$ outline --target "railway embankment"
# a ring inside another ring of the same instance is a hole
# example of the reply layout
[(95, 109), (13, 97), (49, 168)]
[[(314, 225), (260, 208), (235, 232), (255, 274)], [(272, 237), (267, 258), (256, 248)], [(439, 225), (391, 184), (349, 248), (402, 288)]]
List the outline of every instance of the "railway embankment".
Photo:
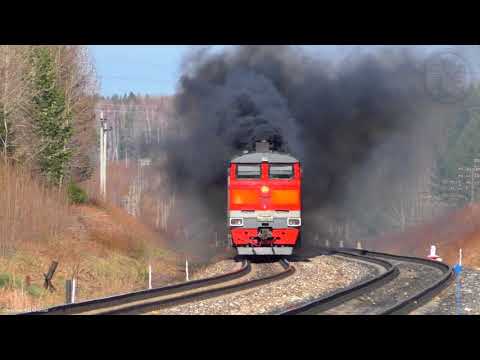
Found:
[[(75, 277), (77, 282), (76, 301), (80, 301), (143, 289), (148, 286), (148, 264), (152, 264), (154, 285), (183, 281), (185, 276), (179, 264), (181, 260), (176, 253), (167, 249), (157, 234), (153, 233), (134, 218), (127, 215), (120, 209), (109, 209), (93, 206), (78, 206), (71, 209), (69, 227), (54, 237), (40, 241), (27, 240), (18, 243), (12, 251), (0, 255), (0, 313), (5, 314), (36, 310), (65, 303), (65, 280)], [(55, 289), (45, 290), (44, 285), (44, 275), (53, 261), (59, 262), (51, 282)]]

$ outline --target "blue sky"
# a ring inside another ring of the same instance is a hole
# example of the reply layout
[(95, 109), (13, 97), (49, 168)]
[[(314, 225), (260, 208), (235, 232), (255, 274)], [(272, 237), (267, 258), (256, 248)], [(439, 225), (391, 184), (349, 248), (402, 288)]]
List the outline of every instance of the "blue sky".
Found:
[(97, 45), (90, 47), (96, 66), (97, 73), (100, 83), (102, 95), (110, 96), (115, 93), (120, 94), (127, 93), (131, 91), (135, 93), (163, 95), (172, 94), (175, 89), (175, 85), (179, 76), (180, 66), (182, 57), (188, 49), (188, 46), (137, 46)]
[[(148, 46), (140, 45), (94, 45), (90, 47), (96, 66), (101, 95), (110, 96), (116, 93), (121, 94), (130, 92), (155, 95), (169, 95), (174, 93), (179, 76), (182, 59), (192, 46), (185, 45), (152, 45)], [(354, 46), (330, 46), (305, 46), (313, 53), (320, 52), (324, 54), (345, 56)], [(223, 48), (219, 44), (217, 48)]]
[[(127, 93), (131, 91), (135, 93), (158, 95), (169, 95), (174, 93), (179, 76), (182, 58), (192, 46), (184, 45), (153, 45), (149, 46), (139, 45), (91, 45), (90, 49), (94, 59), (100, 86), (101, 95), (108, 96)], [(223, 45), (217, 45), (221, 49)]]

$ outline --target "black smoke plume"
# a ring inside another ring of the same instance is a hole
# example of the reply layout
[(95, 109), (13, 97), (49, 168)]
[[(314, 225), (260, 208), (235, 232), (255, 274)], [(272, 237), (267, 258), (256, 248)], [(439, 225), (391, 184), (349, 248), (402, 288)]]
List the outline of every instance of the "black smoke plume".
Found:
[[(256, 140), (269, 139), (279, 147), (301, 160), (304, 171), (303, 188), (304, 212), (305, 216), (317, 214), (326, 209), (334, 216), (342, 218), (367, 205), (370, 191), (378, 199), (383, 191), (414, 169), (417, 148), (407, 139), (419, 129), (424, 129), (435, 105), (425, 91), (424, 80), (424, 61), (408, 50), (390, 48), (350, 57), (341, 61), (330, 61), (307, 55), (302, 48), (293, 46), (239, 46), (217, 53), (201, 50), (191, 55), (185, 64), (175, 102), (177, 120), (181, 126), (181, 137), (170, 141), (167, 147), (168, 157), (168, 172), (171, 182), (184, 198), (183, 220), (186, 226), (205, 218), (207, 223), (225, 227), (227, 162), (231, 157), (250, 147)], [(376, 161), (384, 165), (381, 174), (372, 170)], [(361, 194), (367, 202), (357, 201), (355, 194)], [(198, 229), (201, 238), (210, 236)]]

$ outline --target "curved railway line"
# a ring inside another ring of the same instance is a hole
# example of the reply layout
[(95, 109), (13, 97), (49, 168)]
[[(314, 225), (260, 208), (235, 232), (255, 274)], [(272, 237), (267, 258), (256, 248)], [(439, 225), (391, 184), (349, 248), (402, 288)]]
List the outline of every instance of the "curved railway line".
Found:
[(255, 272), (256, 265), (244, 259), (240, 269), (213, 277), (147, 290), (130, 293), (72, 304), (67, 304), (33, 312), (26, 313), (22, 315), (116, 315), (139, 314), (145, 313), (167, 307), (175, 306), (190, 302), (202, 300), (238, 291), (252, 288), (283, 279), (294, 274), (296, 269), (285, 260), (281, 258), (278, 262), (282, 267), (282, 271), (278, 271), (273, 274), (246, 280), (242, 279)]
[[(352, 314), (367, 315), (407, 314), (432, 298), (447, 286), (453, 278), (453, 270), (446, 264), (425, 259), (354, 249), (327, 250), (330, 255), (362, 263), (375, 268), (376, 275), (363, 281), (318, 298), (310, 302), (292, 306), (274, 314), (279, 315), (319, 315)], [(140, 314), (216, 297), (268, 284), (286, 278), (295, 273), (296, 269), (284, 259), (277, 260), (283, 269), (265, 275), (261, 269), (262, 265), (243, 260), (240, 268), (230, 272), (208, 278), (104, 298), (53, 307), (43, 310), (22, 314), (26, 315), (109, 315)]]
[(298, 305), (276, 313), (278, 315), (332, 315), (337, 314), (380, 315), (407, 314), (424, 303), (430, 300), (448, 285), (453, 278), (453, 272), (450, 266), (446, 264), (425, 259), (388, 254), (364, 250), (351, 249), (331, 250), (332, 255), (350, 258), (356, 261), (371, 263), (379, 269), (378, 274), (374, 277), (346, 288), (337, 291), (304, 304)]

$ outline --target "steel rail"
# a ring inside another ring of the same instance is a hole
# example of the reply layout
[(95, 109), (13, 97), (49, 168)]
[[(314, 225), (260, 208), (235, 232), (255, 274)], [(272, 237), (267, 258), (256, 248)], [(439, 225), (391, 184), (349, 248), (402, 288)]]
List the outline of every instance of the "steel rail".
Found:
[(397, 277), (400, 271), (397, 266), (387, 261), (388, 259), (403, 262), (407, 262), (420, 264), (432, 267), (441, 270), (442, 276), (432, 284), (426, 287), (422, 290), (386, 309), (380, 312), (380, 315), (407, 314), (433, 298), (448, 285), (453, 278), (453, 270), (449, 265), (441, 262), (415, 257), (390, 254), (372, 251), (355, 249), (332, 249), (332, 253), (353, 257), (369, 262), (376, 262), (378, 265), (378, 260), (388, 264), (388, 271), (373, 278), (340, 290), (307, 303), (290, 308), (277, 313), (283, 315), (309, 314), (320, 313), (339, 305), (351, 299), (358, 297), (375, 289), (391, 281)]
[(120, 305), (126, 303), (172, 294), (189, 290), (197, 289), (229, 281), (245, 276), (251, 272), (251, 265), (249, 261), (243, 260), (241, 268), (233, 271), (211, 277), (171, 285), (152, 289), (133, 292), (102, 298), (95, 299), (77, 303), (56, 306), (36, 311), (17, 314), (20, 315), (61, 315), (76, 314), (99, 309), (105, 307), (110, 307)]
[(284, 269), (283, 271), (257, 279), (249, 280), (234, 284), (212, 289), (207, 289), (202, 291), (190, 293), (169, 299), (161, 299), (157, 301), (149, 301), (138, 304), (130, 305), (117, 309), (103, 311), (96, 314), (101, 315), (128, 315), (145, 313), (168, 307), (178, 306), (186, 303), (208, 299), (244, 290), (253, 288), (280, 280), (290, 276), (294, 274), (296, 270), (286, 259), (278, 260)]
[(399, 273), (398, 268), (390, 262), (378, 259), (368, 258), (364, 256), (346, 252), (335, 251), (334, 253), (338, 253), (344, 256), (379, 265), (384, 268), (384, 271), (374, 277), (328, 294), (303, 304), (292, 306), (279, 312), (274, 313), (274, 315), (296, 315), (323, 312), (349, 300), (360, 296), (381, 286), (397, 277)]
[[(447, 287), (454, 278), (454, 273), (452, 267), (445, 263), (428, 259), (376, 252), (372, 251), (366, 252), (371, 255), (404, 262), (416, 263), (436, 268), (442, 271), (442, 276), (431, 285), (388, 308), (381, 312), (380, 315), (404, 315), (409, 313), (432, 299), (445, 288)], [(347, 251), (361, 252), (363, 250), (351, 249)]]

